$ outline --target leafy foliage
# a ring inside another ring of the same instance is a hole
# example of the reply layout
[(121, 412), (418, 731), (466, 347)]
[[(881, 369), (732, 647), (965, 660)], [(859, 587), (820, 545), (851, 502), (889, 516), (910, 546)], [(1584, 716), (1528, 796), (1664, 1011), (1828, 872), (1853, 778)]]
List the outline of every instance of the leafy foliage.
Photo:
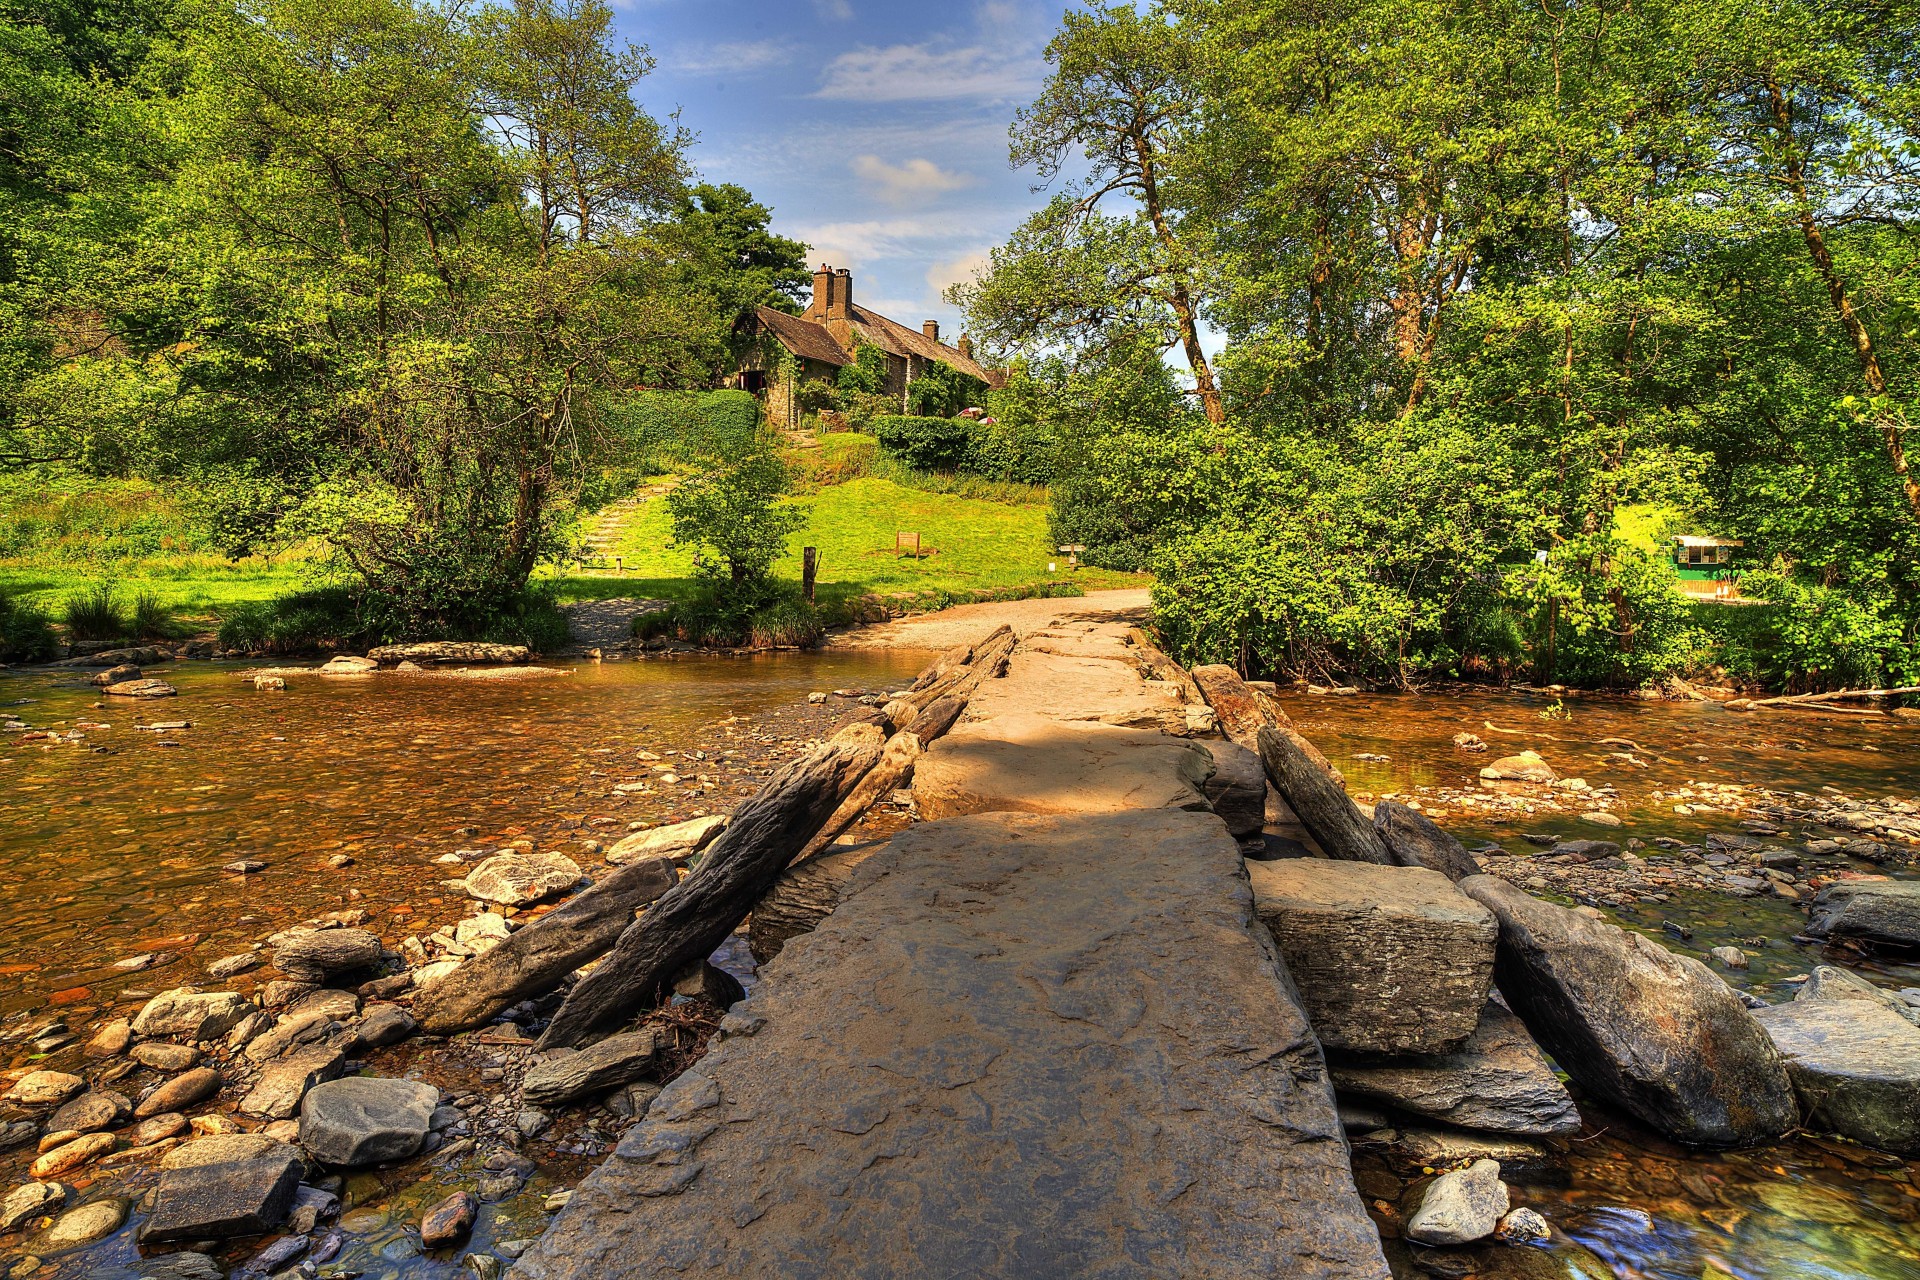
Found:
[(806, 511), (778, 501), (790, 488), (788, 468), (769, 442), (759, 441), (745, 452), (730, 458), (715, 458), (705, 468), (677, 485), (665, 498), (672, 522), (674, 545), (694, 547), (714, 555), (695, 554), (699, 574), (725, 584), (718, 594), (755, 592), (768, 578), (773, 564), (787, 554), (787, 537), (806, 525)]
[(0, 662), (27, 663), (49, 660), (57, 654), (57, 645), (50, 619), (39, 609), (0, 590)]

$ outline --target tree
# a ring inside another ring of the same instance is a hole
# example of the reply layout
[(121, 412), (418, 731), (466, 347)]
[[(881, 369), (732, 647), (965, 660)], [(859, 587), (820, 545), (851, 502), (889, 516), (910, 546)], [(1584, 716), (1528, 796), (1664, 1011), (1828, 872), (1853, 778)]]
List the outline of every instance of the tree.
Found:
[(676, 216), (701, 254), (698, 279), (715, 293), (724, 309), (734, 316), (745, 317), (762, 305), (798, 315), (811, 286), (806, 243), (773, 234), (769, 228), (773, 212), (739, 185), (699, 183), (684, 192)]
[(805, 526), (808, 517), (805, 509), (778, 501), (790, 488), (789, 470), (770, 441), (762, 439), (738, 457), (717, 460), (679, 484), (666, 496), (675, 545), (709, 549), (716, 559), (698, 559), (701, 575), (722, 580), (730, 590), (749, 592), (767, 578), (773, 564), (787, 553), (787, 537)]
[[(1198, 124), (1191, 94), (1193, 50), (1158, 13), (1120, 4), (1069, 14), (1045, 53), (1054, 70), (1036, 102), (1019, 113), (1012, 128), (1011, 160), (1016, 167), (1031, 166), (1046, 185), (1084, 162), (1087, 171), (997, 250), (985, 279), (950, 291), (976, 325), (1003, 344), (1030, 348), (1101, 339), (1110, 327), (1165, 329), (1186, 357), (1196, 398), (1210, 422), (1223, 422), (1226, 410), (1199, 332), (1207, 299), (1202, 248), (1179, 216), (1180, 203), (1171, 189), (1176, 158)], [(1111, 196), (1133, 202), (1135, 210), (1112, 216), (1101, 211)]]

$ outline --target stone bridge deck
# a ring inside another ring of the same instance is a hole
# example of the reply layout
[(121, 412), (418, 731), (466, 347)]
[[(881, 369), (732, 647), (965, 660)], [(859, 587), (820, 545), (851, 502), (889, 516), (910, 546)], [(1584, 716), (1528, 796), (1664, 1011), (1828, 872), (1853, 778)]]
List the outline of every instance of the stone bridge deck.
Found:
[(922, 806), (949, 816), (911, 828), (858, 868), (839, 907), (816, 931), (791, 940), (710, 1054), (668, 1088), (513, 1272), (533, 1280), (613, 1280), (617, 1277), (1268, 1277), (1385, 1280), (1379, 1241), (1357, 1195), (1319, 1046), (1254, 906), (1237, 845), (1200, 794), (1209, 759), (1201, 746), (1161, 732), (1188, 724), (1176, 697), (1139, 679), (1119, 642), (1119, 626), (1085, 623), (1026, 636), (1007, 678), (982, 691), (964, 724), (921, 761)]

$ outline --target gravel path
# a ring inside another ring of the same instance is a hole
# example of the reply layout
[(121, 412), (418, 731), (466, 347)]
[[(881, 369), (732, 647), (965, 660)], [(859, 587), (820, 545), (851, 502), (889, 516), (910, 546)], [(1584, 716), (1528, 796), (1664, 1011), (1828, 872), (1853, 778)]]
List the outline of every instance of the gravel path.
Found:
[(828, 643), (833, 648), (897, 648), (939, 650), (978, 640), (1002, 625), (1010, 625), (1021, 637), (1059, 622), (1108, 621), (1146, 622), (1150, 596), (1145, 588), (1089, 592), (1084, 597), (1024, 600), (967, 605), (855, 629), (832, 636)]

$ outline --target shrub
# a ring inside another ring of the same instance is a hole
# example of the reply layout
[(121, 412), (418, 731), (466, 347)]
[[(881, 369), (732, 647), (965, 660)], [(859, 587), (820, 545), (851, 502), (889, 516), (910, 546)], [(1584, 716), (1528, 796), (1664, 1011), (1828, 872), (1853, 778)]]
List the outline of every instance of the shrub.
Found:
[(504, 606), (487, 624), (477, 638), (497, 643), (522, 644), (537, 653), (551, 653), (564, 647), (571, 641), (571, 631), (567, 618), (549, 591), (530, 588)]
[(787, 554), (787, 537), (806, 525), (807, 511), (777, 500), (788, 491), (791, 481), (785, 461), (763, 442), (755, 442), (747, 449), (717, 463), (674, 488), (665, 499), (671, 517), (674, 545), (704, 548), (718, 554), (715, 560), (695, 556), (702, 577), (728, 577), (736, 587), (764, 579), (775, 561)]
[(975, 424), (967, 419), (884, 415), (872, 419), (873, 434), (888, 455), (918, 470), (932, 472), (957, 472), (969, 464), (973, 455)]
[(287, 594), (270, 602), (243, 604), (229, 613), (218, 630), (218, 640), (224, 648), (254, 654), (286, 654), (360, 646), (368, 640), (389, 638), (377, 632), (365, 618), (353, 591), (340, 586)]
[(136, 595), (128, 627), (131, 634), (136, 638), (144, 640), (169, 639), (175, 634), (175, 626), (172, 607), (162, 603), (157, 594), (150, 590), (142, 590)]
[(632, 619), (630, 631), (636, 639), (644, 641), (659, 636), (674, 633), (679, 625), (679, 607), (674, 606), (638, 615)]
[[(670, 621), (657, 624), (660, 630), (671, 629), (682, 641), (710, 647), (814, 647), (824, 638), (826, 625), (820, 610), (801, 599), (795, 586), (762, 579), (742, 583), (714, 582), (699, 596), (676, 607)], [(639, 633), (644, 619), (636, 619), (635, 632)]]
[(124, 637), (128, 630), (127, 620), (121, 609), (117, 592), (111, 583), (100, 583), (67, 598), (63, 608), (63, 619), (71, 639), (81, 641), (115, 640)]
[(753, 394), (735, 389), (705, 392), (641, 391), (609, 407), (609, 417), (623, 434), (634, 461), (642, 470), (656, 470), (667, 464), (694, 464), (706, 459), (730, 457), (751, 446), (760, 428), (760, 404)]
[(35, 606), (0, 592), (0, 662), (17, 663), (49, 660), (57, 655), (58, 647), (51, 623), (45, 612)]
[(820, 613), (813, 605), (795, 597), (780, 600), (756, 612), (749, 621), (748, 642), (755, 648), (813, 648), (825, 638), (825, 627)]

